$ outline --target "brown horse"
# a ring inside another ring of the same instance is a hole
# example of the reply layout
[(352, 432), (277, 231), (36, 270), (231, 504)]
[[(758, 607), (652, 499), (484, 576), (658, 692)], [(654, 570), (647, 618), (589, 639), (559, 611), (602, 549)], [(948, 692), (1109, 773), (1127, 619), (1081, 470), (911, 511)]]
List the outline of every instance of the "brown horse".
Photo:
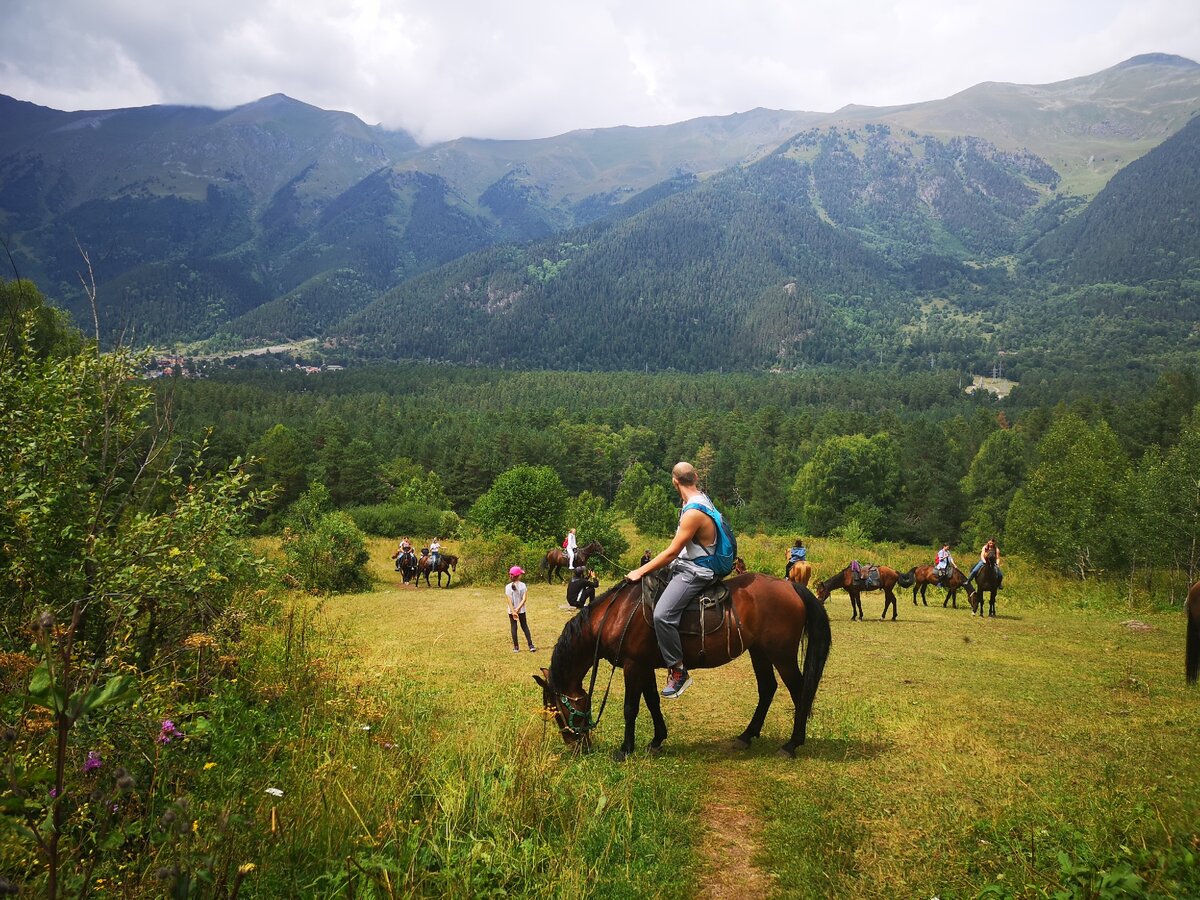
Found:
[(995, 605), (997, 592), (1000, 586), (1001, 577), (999, 571), (996, 551), (992, 550), (987, 556), (985, 563), (973, 577), (976, 585), (976, 589), (969, 589), (968, 598), (970, 602), (973, 616), (977, 614), (983, 618), (985, 610), (983, 594), (990, 594), (986, 613), (990, 617), (996, 617)]
[(792, 563), (788, 570), (787, 579), (794, 584), (798, 584), (807, 587), (813, 572), (813, 568), (811, 564), (806, 561), (799, 560)]
[[(881, 619), (885, 619), (889, 604), (893, 611), (892, 621), (897, 618), (897, 603), (894, 590), (897, 584), (902, 587), (910, 587), (907, 577), (888, 567), (878, 565), (879, 583), (878, 587), (868, 587), (860, 581), (854, 581), (852, 566), (847, 566), (842, 571), (819, 583), (816, 595), (821, 601), (826, 601), (834, 589), (843, 588), (850, 597), (852, 605), (852, 619), (863, 619), (863, 611), (860, 594), (865, 591), (883, 589), (885, 596), (885, 603)], [(865, 575), (867, 566), (860, 569)]]
[(944, 581), (940, 578), (936, 567), (932, 565), (916, 566), (901, 577), (913, 580), (913, 604), (917, 606), (917, 595), (919, 590), (922, 605), (926, 605), (926, 591), (929, 585), (941, 587), (946, 591), (943, 608), (949, 603), (953, 602), (953, 608), (957, 610), (957, 589), (968, 585), (968, 578), (957, 566), (953, 566), (949, 578)]
[(742, 557), (736, 556), (734, 562), (732, 575), (738, 575), (744, 574), (748, 571), (745, 563)]
[[(727, 616), (726, 625), (706, 635), (683, 635), (684, 664), (690, 669), (717, 667), (749, 651), (758, 687), (758, 705), (747, 727), (734, 741), (744, 749), (759, 735), (777, 686), (776, 671), (788, 689), (795, 707), (792, 734), (779, 753), (794, 758), (796, 747), (805, 742), (807, 723), (832, 641), (828, 614), (809, 590), (769, 575), (753, 573), (727, 579), (731, 594), (732, 617)], [(534, 678), (542, 686), (545, 716), (555, 721), (566, 744), (588, 749), (604, 705), (592, 719), (592, 693), (601, 659), (623, 669), (625, 689), (624, 712), (624, 741), (613, 757), (621, 761), (634, 751), (635, 723), (643, 698), (651, 716), (654, 732), (648, 750), (658, 753), (667, 736), (654, 670), (665, 666), (651, 621), (652, 613), (643, 605), (641, 584), (623, 580), (568, 622), (553, 650), (550, 667)], [(798, 656), (802, 636), (808, 639), (802, 669)], [(591, 669), (591, 685), (585, 690), (583, 681)]]
[(1200, 676), (1200, 580), (1192, 585), (1189, 591), (1187, 601), (1187, 619), (1185, 665), (1186, 679), (1189, 684), (1195, 684)]
[[(568, 555), (564, 549), (555, 548), (546, 554), (540, 568), (546, 571), (547, 583), (552, 581), (553, 576), (557, 575), (559, 581), (563, 582), (562, 570), (568, 568)], [(574, 563), (576, 567), (587, 564), (587, 560), (594, 554), (604, 554), (604, 547), (598, 541), (592, 541), (583, 547), (576, 550), (574, 556)]]
[(418, 560), (416, 574), (414, 580), (414, 587), (418, 584), (423, 574), (427, 587), (430, 586), (430, 572), (437, 573), (437, 585), (442, 588), (442, 573), (446, 574), (447, 581), (445, 587), (449, 587), (451, 583), (451, 572), (456, 570), (458, 560), (457, 556), (441, 552), (436, 567), (432, 565), (428, 555), (423, 556)]

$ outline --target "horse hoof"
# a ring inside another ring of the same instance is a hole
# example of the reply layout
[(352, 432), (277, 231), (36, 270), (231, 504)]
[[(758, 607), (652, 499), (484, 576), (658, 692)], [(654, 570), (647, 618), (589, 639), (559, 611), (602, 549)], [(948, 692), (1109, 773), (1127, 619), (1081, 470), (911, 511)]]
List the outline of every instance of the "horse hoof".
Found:
[(731, 743), (734, 749), (743, 750), (748, 750), (751, 746), (751, 739), (745, 738), (740, 736), (733, 739)]
[(621, 763), (627, 760), (632, 753), (623, 749), (617, 749), (612, 752), (611, 756), (614, 762)]
[(661, 743), (656, 744), (652, 742), (652, 743), (648, 745), (646, 749), (648, 754), (653, 757), (661, 756), (663, 752), (663, 747)]
[(796, 755), (795, 750), (784, 746), (777, 751), (776, 756), (788, 759), (795, 759)]

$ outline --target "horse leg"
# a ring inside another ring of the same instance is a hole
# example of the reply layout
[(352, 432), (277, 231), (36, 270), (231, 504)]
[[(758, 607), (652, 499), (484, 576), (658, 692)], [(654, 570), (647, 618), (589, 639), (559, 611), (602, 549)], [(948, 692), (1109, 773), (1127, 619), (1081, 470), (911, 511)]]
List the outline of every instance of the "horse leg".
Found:
[(748, 749), (753, 739), (760, 736), (762, 726), (778, 685), (771, 661), (763, 650), (755, 647), (749, 651), (757, 683), (759, 700), (751, 720), (743, 733), (733, 740), (735, 745), (742, 749)]
[(856, 619), (862, 619), (863, 614), (860, 594), (856, 591), (851, 591), (850, 595), (852, 606), (852, 622)]
[(996, 590), (994, 587), (989, 593), (989, 617), (996, 617), (996, 612), (995, 606), (996, 602)]
[(778, 750), (778, 755), (794, 759), (796, 748), (805, 742), (807, 718), (804, 705), (803, 676), (796, 658), (789, 655), (776, 662), (775, 667), (788, 690), (794, 705), (794, 723), (791, 738)]
[(896, 597), (891, 588), (884, 588), (885, 598), (885, 603), (881, 619), (885, 619), (889, 604), (893, 610), (892, 620), (895, 621), (898, 613)]
[(644, 677), (642, 694), (653, 723), (654, 735), (647, 749), (652, 754), (659, 753), (667, 737), (667, 729), (661, 709), (661, 700), (653, 669), (651, 669)]
[(927, 606), (927, 600), (926, 593), (928, 585), (923, 583), (921, 586), (921, 598), (922, 606)]

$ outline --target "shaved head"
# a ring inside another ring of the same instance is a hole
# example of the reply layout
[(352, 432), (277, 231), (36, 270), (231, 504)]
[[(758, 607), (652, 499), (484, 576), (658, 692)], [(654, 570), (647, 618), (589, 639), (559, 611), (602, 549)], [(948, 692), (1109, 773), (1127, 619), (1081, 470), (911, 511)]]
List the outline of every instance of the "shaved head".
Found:
[(696, 470), (693, 465), (685, 461), (680, 461), (672, 468), (672, 476), (682, 485), (690, 487), (696, 485), (698, 481), (698, 475)]

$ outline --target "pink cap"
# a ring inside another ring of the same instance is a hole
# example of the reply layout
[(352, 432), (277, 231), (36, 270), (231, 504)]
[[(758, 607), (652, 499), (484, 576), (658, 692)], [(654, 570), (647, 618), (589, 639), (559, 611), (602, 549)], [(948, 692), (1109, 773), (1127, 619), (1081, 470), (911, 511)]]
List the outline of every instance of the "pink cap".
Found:
[(512, 566), (509, 571), (510, 576), (519, 576), (524, 574), (524, 570), (519, 566)]

